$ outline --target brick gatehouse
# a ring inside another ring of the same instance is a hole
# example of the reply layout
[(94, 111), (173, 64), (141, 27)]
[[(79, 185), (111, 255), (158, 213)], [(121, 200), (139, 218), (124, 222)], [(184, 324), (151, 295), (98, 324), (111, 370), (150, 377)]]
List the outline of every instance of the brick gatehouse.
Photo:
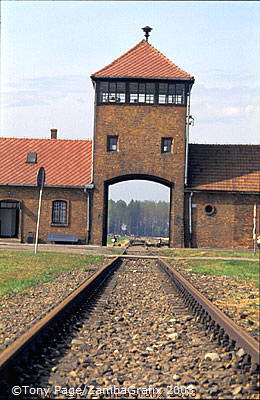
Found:
[(16, 139), (0, 138), (0, 241), (9, 238), (23, 242), (34, 236), (38, 205), (39, 190), (36, 185), (36, 178), (39, 167), (44, 166), (47, 174), (43, 197), (39, 237), (41, 242), (47, 242), (50, 233), (76, 235), (81, 243), (106, 244), (108, 196), (109, 185), (129, 180), (142, 179), (160, 183), (170, 188), (169, 242), (171, 247), (187, 247), (252, 248), (255, 237), (259, 235), (260, 213), (259, 197), (260, 189), (260, 145), (237, 145), (189, 144), (190, 104), (190, 94), (194, 81), (194, 77), (178, 67), (150, 44), (147, 40), (143, 40), (134, 47), (114, 61), (91, 76), (95, 92), (94, 140), (61, 140), (57, 138), (57, 131), (53, 129), (51, 139)]

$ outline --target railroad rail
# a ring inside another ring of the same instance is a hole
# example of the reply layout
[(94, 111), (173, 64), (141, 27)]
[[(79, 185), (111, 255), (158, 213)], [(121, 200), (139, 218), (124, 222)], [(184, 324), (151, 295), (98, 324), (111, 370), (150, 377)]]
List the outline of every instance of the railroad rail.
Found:
[(212, 332), (213, 338), (217, 341), (219, 345), (226, 346), (229, 350), (233, 350), (236, 347), (240, 346), (246, 353), (241, 361), (241, 368), (247, 368), (251, 363), (253, 372), (259, 371), (259, 361), (260, 357), (259, 348), (259, 343), (214, 305), (177, 271), (164, 260), (158, 259), (160, 267), (170, 276), (178, 291), (187, 305), (199, 319), (209, 332)]
[(12, 368), (24, 359), (28, 358), (28, 354), (32, 350), (34, 351), (37, 347), (37, 345), (61, 324), (64, 317), (75, 310), (82, 301), (89, 299), (95, 294), (114, 271), (118, 268), (122, 261), (119, 256), (104, 266), (85, 281), (76, 289), (70, 294), (58, 305), (37, 322), (26, 332), (3, 351), (0, 355), (0, 381), (6, 377)]
[(147, 247), (145, 248), (152, 247), (156, 247), (158, 248), (167, 245), (168, 242), (164, 239), (160, 239), (148, 240), (144, 238), (133, 238), (132, 240), (131, 238), (127, 247), (140, 246)]
[[(177, 271), (163, 259), (157, 258), (159, 266), (168, 275), (186, 304), (192, 311), (208, 332), (212, 335), (212, 339), (217, 341), (218, 344), (230, 350), (237, 348), (244, 348), (244, 353), (238, 361), (237, 367), (246, 371), (250, 371), (251, 375), (257, 376), (259, 372), (259, 344), (249, 335), (214, 305)], [(39, 344), (47, 338), (50, 340), (50, 336), (63, 321), (66, 316), (75, 311), (80, 303), (94, 296), (100, 289), (117, 268), (119, 268), (123, 260), (119, 255), (111, 262), (103, 267), (89, 278), (56, 307), (52, 310), (12, 344), (3, 351), (0, 355), (0, 381), (9, 377), (14, 366), (29, 358), (31, 353), (35, 352)], [(139, 258), (147, 258), (141, 256)]]
[(133, 238), (135, 239), (131, 239), (129, 243), (129, 246), (133, 247), (134, 246), (146, 246), (147, 243), (146, 243), (145, 239)]

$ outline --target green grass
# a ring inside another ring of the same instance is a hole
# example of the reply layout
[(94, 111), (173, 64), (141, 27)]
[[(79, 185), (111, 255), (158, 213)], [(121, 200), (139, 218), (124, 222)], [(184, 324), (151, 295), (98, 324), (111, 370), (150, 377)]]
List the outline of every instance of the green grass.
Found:
[(240, 260), (188, 260), (186, 262), (190, 271), (197, 274), (209, 275), (218, 276), (229, 276), (238, 278), (243, 279), (249, 279), (253, 284), (259, 285), (259, 267), (258, 263), (253, 262)]
[(246, 258), (259, 259), (259, 251), (257, 250), (255, 254), (254, 254), (252, 250), (244, 251), (245, 250), (240, 251), (236, 250), (214, 250), (206, 249), (208, 250), (194, 249), (163, 249), (159, 251), (161, 255), (176, 257), (233, 257)]
[(35, 255), (31, 252), (27, 251), (0, 251), (0, 296), (3, 296), (7, 294), (23, 292), (40, 282), (47, 282), (53, 280), (57, 274), (72, 268), (79, 268), (83, 270), (88, 270), (91, 266), (97, 262), (103, 261), (105, 257), (99, 256), (58, 253), (42, 252)]

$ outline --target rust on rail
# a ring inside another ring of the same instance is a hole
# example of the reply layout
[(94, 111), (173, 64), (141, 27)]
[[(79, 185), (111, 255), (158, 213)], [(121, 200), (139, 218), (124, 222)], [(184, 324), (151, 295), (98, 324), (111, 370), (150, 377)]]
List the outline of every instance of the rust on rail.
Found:
[(120, 257), (116, 257), (110, 262), (101, 268), (89, 278), (87, 279), (76, 289), (54, 308), (50, 311), (41, 319), (37, 322), (26, 332), (22, 336), (17, 339), (0, 354), (0, 371), (11, 361), (16, 357), (34, 340), (42, 333), (45, 328), (62, 314), (63, 314), (67, 307), (73, 303), (78, 298), (90, 290), (98, 284), (118, 265), (120, 261)]
[(212, 303), (178, 272), (170, 265), (164, 260), (160, 258), (159, 263), (163, 268), (163, 269), (167, 271), (178, 286), (183, 288), (188, 294), (192, 296), (195, 301), (199, 304), (212, 319), (214, 322), (224, 329), (225, 333), (232, 339), (236, 342), (236, 345), (240, 346), (251, 356), (252, 362), (259, 363), (259, 359), (260, 355), (259, 350), (259, 346), (258, 342), (245, 331), (241, 328), (232, 320)]
[[(19, 338), (15, 341), (0, 354), (0, 371), (3, 371), (15, 362), (23, 352), (36, 342), (38, 338), (59, 320), (62, 315), (70, 310), (77, 301), (90, 295), (94, 292), (121, 263), (124, 257), (118, 257), (114, 258), (111, 262), (107, 264), (86, 280), (60, 303)], [(160, 266), (171, 278), (185, 301), (192, 304), (193, 309), (197, 307), (201, 308), (206, 315), (206, 319), (210, 319), (213, 324), (223, 330), (227, 336), (236, 343), (236, 346), (241, 346), (251, 358), (251, 363), (259, 364), (259, 346), (256, 340), (255, 340), (226, 315), (214, 305), (178, 272), (162, 258), (152, 257), (157, 259)], [(151, 258), (138, 256), (137, 258)], [(132, 258), (132, 256), (124, 256), (127, 258)]]

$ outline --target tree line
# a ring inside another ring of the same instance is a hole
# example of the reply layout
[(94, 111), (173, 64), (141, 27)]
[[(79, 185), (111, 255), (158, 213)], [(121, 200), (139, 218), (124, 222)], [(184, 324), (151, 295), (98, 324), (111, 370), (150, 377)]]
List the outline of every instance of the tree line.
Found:
[(168, 237), (169, 233), (169, 203), (162, 201), (157, 202), (145, 200), (146, 201), (131, 200), (128, 204), (122, 200), (115, 201), (110, 199), (108, 203), (108, 234), (141, 236), (156, 237)]

